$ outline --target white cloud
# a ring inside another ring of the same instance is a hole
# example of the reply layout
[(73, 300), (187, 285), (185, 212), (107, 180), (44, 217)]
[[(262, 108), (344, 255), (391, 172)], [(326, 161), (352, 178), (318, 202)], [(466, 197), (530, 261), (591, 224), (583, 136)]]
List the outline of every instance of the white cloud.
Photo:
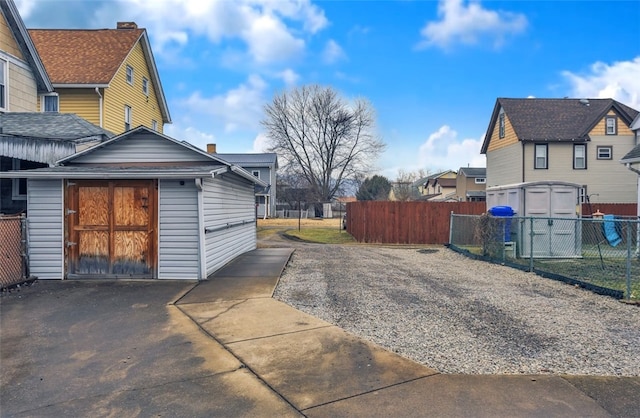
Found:
[(418, 46), (423, 47), (434, 46), (444, 48), (450, 47), (453, 43), (476, 44), (482, 39), (492, 39), (495, 47), (501, 46), (506, 36), (523, 32), (527, 26), (527, 20), (524, 15), (510, 12), (489, 10), (482, 7), (480, 1), (450, 0), (439, 0), (438, 13), (440, 20), (428, 22), (420, 32), (424, 39)]
[(342, 59), (346, 58), (346, 54), (342, 48), (335, 40), (331, 39), (326, 44), (322, 54), (323, 61), (328, 64), (332, 64)]
[(231, 132), (242, 129), (254, 129), (258, 128), (262, 113), (262, 107), (266, 100), (264, 96), (268, 86), (266, 82), (258, 75), (251, 75), (246, 82), (233, 89), (230, 90), (223, 94), (210, 97), (204, 97), (198, 92), (193, 93), (191, 96), (181, 102), (182, 105), (187, 107), (191, 113), (198, 113), (210, 115), (215, 119), (211, 122), (223, 124), (225, 132)]
[(177, 140), (185, 141), (203, 150), (206, 150), (206, 144), (215, 143), (216, 139), (214, 135), (199, 130), (191, 126), (183, 127), (179, 122), (164, 126), (164, 134), (165, 134)]
[(296, 84), (300, 77), (296, 72), (291, 69), (287, 69), (283, 71), (276, 74), (277, 77), (282, 79), (285, 83), (288, 86), (292, 86)]
[(459, 140), (457, 132), (446, 125), (442, 125), (436, 132), (432, 133), (424, 143), (419, 148), (418, 156), (419, 158), (419, 166), (426, 169), (449, 169), (456, 170), (461, 167), (471, 166), (472, 167), (486, 167), (485, 155), (480, 154), (480, 151), (483, 139), (467, 139)]
[(162, 55), (165, 50), (186, 45), (192, 37), (206, 37), (211, 43), (219, 43), (225, 40), (239, 41), (252, 60), (258, 63), (273, 63), (297, 57), (305, 48), (304, 35), (317, 33), (328, 25), (324, 11), (307, 0), (160, 0), (117, 0), (96, 2), (92, 1), (17, 0), (24, 21), (29, 20), (28, 27), (91, 27), (96, 28), (115, 27), (115, 21), (136, 21), (140, 26), (148, 29), (155, 53)]
[(267, 151), (270, 145), (270, 140), (265, 134), (261, 133), (256, 136), (256, 137), (253, 142), (253, 147), (251, 152), (256, 153), (260, 153), (269, 152)]
[(640, 109), (640, 55), (629, 61), (621, 61), (610, 64), (599, 62), (592, 64), (586, 74), (575, 74), (569, 71), (565, 71), (561, 74), (567, 79), (571, 86), (571, 96), (581, 98), (612, 98), (636, 109)]

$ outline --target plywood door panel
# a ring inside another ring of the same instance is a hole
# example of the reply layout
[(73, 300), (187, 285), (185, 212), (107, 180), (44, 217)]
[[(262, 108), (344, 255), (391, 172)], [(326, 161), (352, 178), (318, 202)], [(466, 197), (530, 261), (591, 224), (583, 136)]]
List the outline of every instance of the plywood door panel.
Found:
[(68, 182), (66, 195), (68, 208), (67, 225), (67, 263), (69, 276), (89, 276), (114, 278), (125, 277), (138, 277), (151, 278), (155, 277), (155, 258), (157, 241), (155, 228), (157, 212), (156, 199), (156, 182), (152, 180), (142, 181), (123, 181), (84, 181)]

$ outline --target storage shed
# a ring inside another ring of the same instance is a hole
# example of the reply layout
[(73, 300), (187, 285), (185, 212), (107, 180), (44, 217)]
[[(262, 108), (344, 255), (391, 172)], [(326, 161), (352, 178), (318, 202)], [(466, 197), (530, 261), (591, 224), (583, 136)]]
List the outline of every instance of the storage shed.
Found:
[(582, 186), (578, 184), (558, 181), (542, 181), (521, 183), (486, 188), (487, 209), (498, 206), (510, 206), (515, 213), (514, 224), (511, 229), (512, 241), (516, 243), (517, 253), (522, 257), (530, 257), (533, 250), (533, 257), (542, 258), (563, 258), (580, 257), (582, 253), (581, 246), (581, 232), (579, 196)]
[(29, 256), (30, 273), (41, 279), (89, 278), (134, 278), (202, 280), (239, 255), (256, 248), (255, 208), (254, 185), (264, 183), (246, 171), (202, 150), (144, 127), (139, 127), (84, 151), (58, 161), (53, 167), (0, 174), (4, 177), (25, 177), (29, 180), (27, 193)]

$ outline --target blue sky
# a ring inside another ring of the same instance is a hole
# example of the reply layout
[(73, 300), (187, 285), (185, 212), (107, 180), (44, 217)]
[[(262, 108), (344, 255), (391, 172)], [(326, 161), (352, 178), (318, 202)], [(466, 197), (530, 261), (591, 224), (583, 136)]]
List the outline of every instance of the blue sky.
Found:
[(115, 28), (116, 21), (132, 21), (147, 29), (174, 124), (165, 126), (166, 134), (204, 148), (207, 143), (217, 143), (218, 152), (263, 152), (268, 141), (261, 132), (262, 108), (276, 93), (296, 85), (315, 83), (332, 86), (348, 98), (363, 97), (370, 100), (378, 116), (377, 130), (388, 147), (377, 163), (378, 172), (394, 180), (399, 171), (434, 171), (486, 165), (479, 149), (497, 97), (611, 97), (640, 110), (640, 1), (468, 1), (464, 0), (404, 1), (184, 0), (120, 0), (98, 1), (15, 0), (28, 28)]

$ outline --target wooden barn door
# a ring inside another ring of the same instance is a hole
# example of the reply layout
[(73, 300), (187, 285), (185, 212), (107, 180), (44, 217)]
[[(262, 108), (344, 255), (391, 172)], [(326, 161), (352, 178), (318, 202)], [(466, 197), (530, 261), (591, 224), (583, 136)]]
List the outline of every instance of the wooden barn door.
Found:
[(66, 251), (67, 271), (69, 277), (121, 278), (155, 278), (156, 270), (157, 235), (156, 231), (157, 217), (157, 183), (153, 180), (128, 181), (124, 180), (108, 181), (82, 181), (75, 180), (66, 182)]

